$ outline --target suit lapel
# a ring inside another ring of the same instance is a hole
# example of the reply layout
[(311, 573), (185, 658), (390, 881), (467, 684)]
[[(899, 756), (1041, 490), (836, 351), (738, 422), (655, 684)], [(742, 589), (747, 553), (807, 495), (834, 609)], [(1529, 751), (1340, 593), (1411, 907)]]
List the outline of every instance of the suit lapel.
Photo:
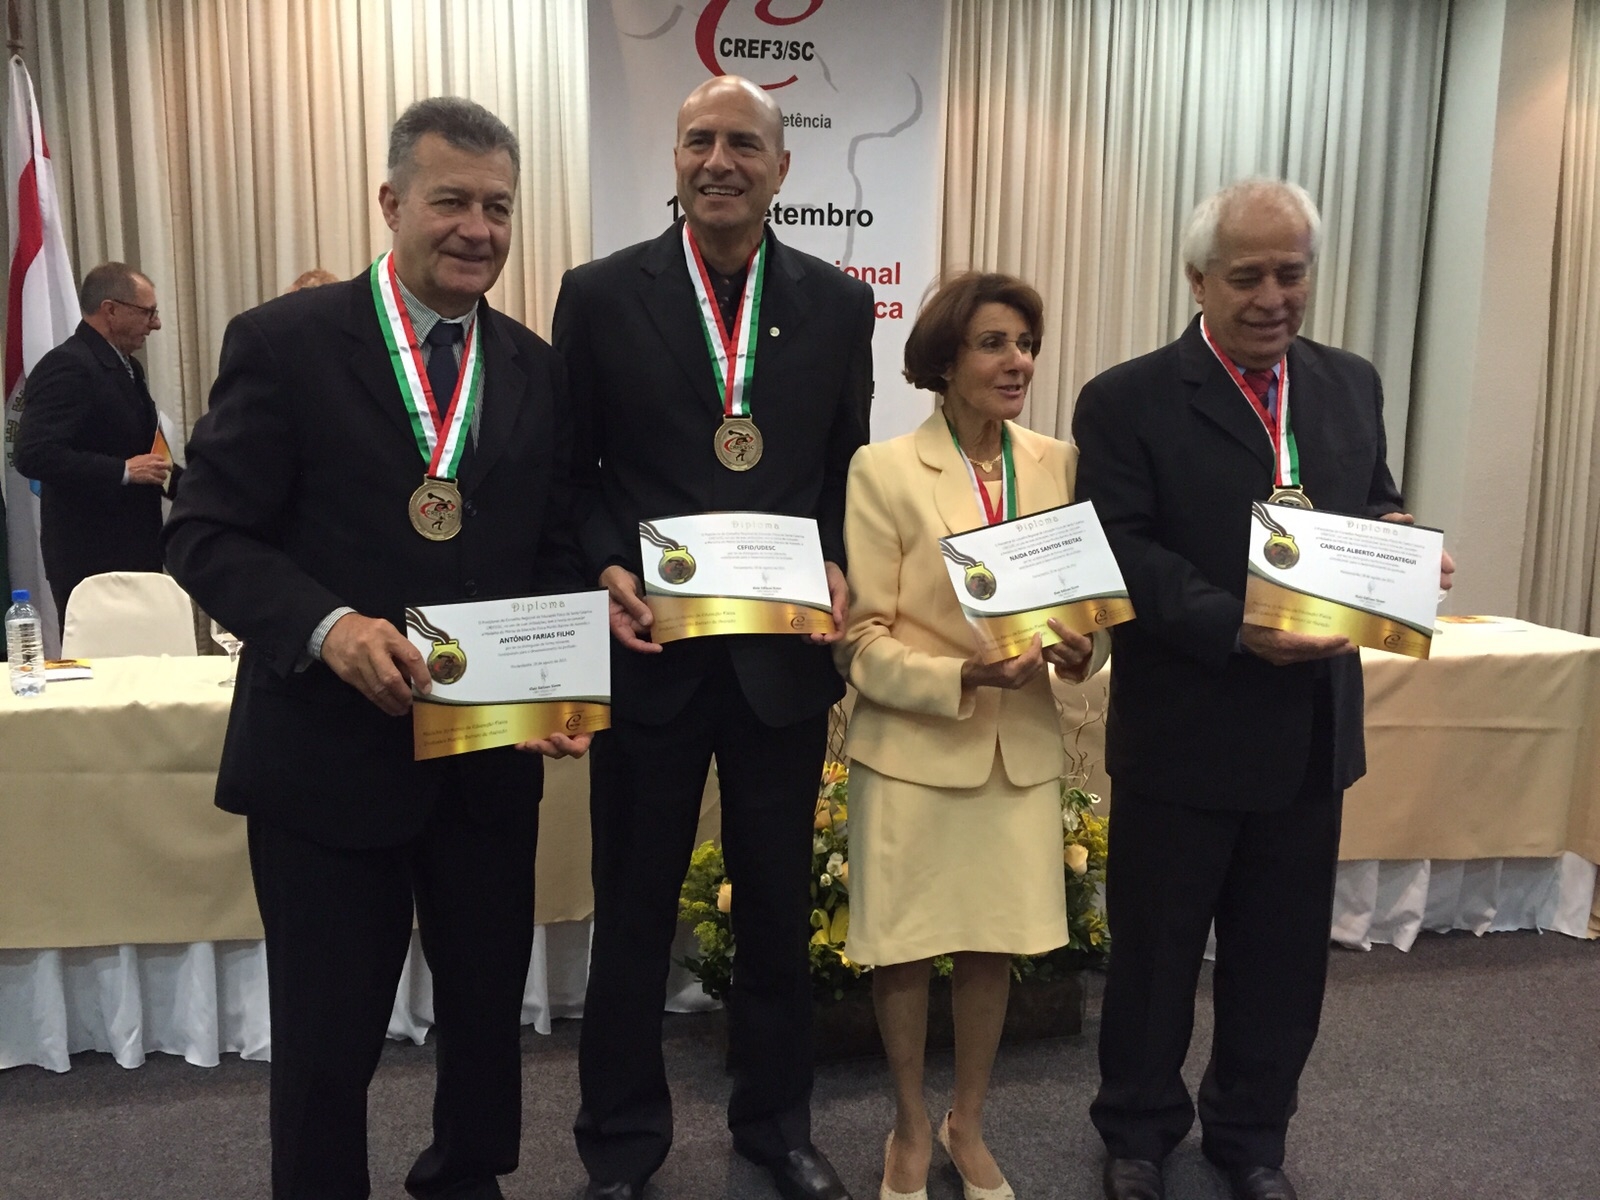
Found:
[(500, 333), (496, 325), (497, 316), (485, 301), (480, 301), (476, 324), (482, 336), (484, 383), (480, 398), (481, 410), (479, 437), (475, 446), (470, 448), (463, 475), (462, 490), (470, 495), (503, 455), (522, 412), (521, 398), (526, 390), (526, 376), (518, 362), (515, 348)]
[(949, 433), (942, 407), (938, 405), (933, 414), (915, 432), (915, 447), (922, 462), (939, 473), (934, 485), (935, 507), (944, 523), (946, 534), (964, 533), (980, 527), (983, 520), (969, 475)]
[(764, 278), (751, 406), (752, 414), (760, 424), (764, 396), (762, 385), (764, 368), (769, 379), (775, 377), (775, 369), (791, 345), (798, 344), (811, 315), (811, 303), (806, 284), (806, 269), (803, 261), (769, 233), (767, 237), (768, 257)]
[(680, 220), (653, 243), (639, 264), (646, 277), (643, 287), (644, 305), (664, 344), (685, 374), (696, 396), (714, 412), (721, 410), (711, 361), (700, 320), (698, 303), (684, 258)]
[(107, 374), (116, 392), (123, 397), (129, 415), (141, 431), (147, 427), (153, 444), (156, 415), (155, 406), (146, 386), (142, 367), (136, 359), (129, 358), (126, 365), (116, 349), (96, 330), (84, 323), (79, 326), (79, 332), (97, 362)]
[[(1180, 373), (1183, 379), (1194, 388), (1189, 401), (1195, 409), (1251, 451), (1262, 462), (1270, 467), (1273, 461), (1273, 450), (1265, 430), (1247, 400), (1205, 343), (1197, 316), (1179, 340)], [(1293, 420), (1293, 399), (1291, 399), (1291, 420)]]
[[(367, 275), (363, 275), (350, 282), (351, 292), (347, 331), (351, 344), (351, 371), (361, 391), (405, 439), (409, 445), (416, 447), (415, 434), (397, 380), (380, 324)], [(426, 469), (418, 449), (419, 472)]]
[(1012, 424), (1013, 462), (1016, 478), (1019, 513), (1032, 514), (1067, 504), (1064, 478), (1053, 477), (1045, 470), (1042, 460), (1042, 446), (1036, 438)]

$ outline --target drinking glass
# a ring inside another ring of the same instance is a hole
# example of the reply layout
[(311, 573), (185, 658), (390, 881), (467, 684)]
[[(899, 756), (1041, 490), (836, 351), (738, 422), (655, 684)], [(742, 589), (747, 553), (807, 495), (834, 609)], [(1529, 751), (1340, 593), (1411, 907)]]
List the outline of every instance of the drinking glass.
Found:
[(234, 687), (238, 656), (243, 644), (241, 639), (213, 619), (211, 625), (211, 639), (229, 655), (230, 669), (228, 677), (219, 682), (219, 686)]

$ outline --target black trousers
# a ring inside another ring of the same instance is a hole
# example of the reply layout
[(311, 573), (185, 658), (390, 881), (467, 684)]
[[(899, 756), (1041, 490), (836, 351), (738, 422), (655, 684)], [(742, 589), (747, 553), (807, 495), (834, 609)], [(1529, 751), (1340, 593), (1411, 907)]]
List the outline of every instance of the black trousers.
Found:
[(510, 823), (476, 823), (446, 798), (414, 842), (385, 849), (330, 848), (262, 818), (249, 817), (248, 835), (253, 877), (266, 935), (272, 1036), (271, 1109), (273, 1200), (339, 1200), (369, 1196), (366, 1092), (378, 1062), (415, 918), (433, 978), (437, 1078), (433, 1110), (433, 1143), (418, 1157), (405, 1182), (413, 1196), (499, 1200), (497, 1177), (517, 1168), (521, 1122), (520, 1012), (532, 947), (537, 801), (533, 796)]
[(782, 728), (766, 727), (751, 710), (725, 657), (677, 717), (657, 727), (623, 721), (596, 735), (590, 755), (595, 909), (590, 972), (580, 1042), (581, 1109), (574, 1128), (578, 1149), (590, 1176), (603, 1182), (642, 1181), (663, 1164), (672, 1142), (672, 1108), (660, 1042), (678, 897), (693, 847), (704, 781), (714, 754), (722, 802), (722, 843), (732, 890), (731, 921), (738, 950), (727, 1005), (734, 1078), (727, 1116), (736, 1149), (757, 1161), (770, 1161), (809, 1143), (812, 1078), (811, 998), (808, 951), (812, 822), (827, 734), (827, 711)]
[(1217, 942), (1213, 979), (1214, 1037), (1211, 1058), (1198, 1092), (1204, 1151), (1213, 1161), (1228, 1165), (1282, 1166), (1286, 1133), (1301, 1073), (1317, 1035), (1326, 978), (1343, 794), (1332, 791), (1328, 748), (1318, 746), (1299, 794), (1289, 808), (1273, 812), (1208, 811), (1186, 807), (1178, 798), (1149, 796), (1115, 787), (1106, 885), (1112, 948), (1103, 1002), (1099, 1055), (1102, 1082), (1090, 1115), (1112, 1156), (1159, 1161), (1186, 1136), (1197, 1112), (1181, 1075), (1192, 1031), (1196, 987), (1213, 918)]

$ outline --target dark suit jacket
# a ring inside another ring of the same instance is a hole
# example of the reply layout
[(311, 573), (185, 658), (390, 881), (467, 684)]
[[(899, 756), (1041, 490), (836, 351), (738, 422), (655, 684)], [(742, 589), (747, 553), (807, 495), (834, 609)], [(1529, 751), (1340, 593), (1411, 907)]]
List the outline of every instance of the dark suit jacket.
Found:
[[(554, 316), (554, 342), (566, 362), (587, 450), (579, 453), (599, 470), (583, 524), (582, 542), (592, 578), (613, 563), (643, 575), (637, 530), (639, 520), (710, 511), (753, 510), (816, 518), (824, 557), (844, 568), (844, 496), (850, 458), (865, 440), (872, 387), (871, 339), (875, 321), (871, 288), (819, 259), (784, 246), (770, 233), (750, 413), (764, 436), (764, 456), (752, 470), (734, 473), (717, 463), (712, 446), (722, 411), (684, 257), (680, 222), (656, 238), (571, 270), (564, 278)], [(724, 640), (750, 707), (773, 727), (788, 724), (828, 708), (844, 690), (827, 649), (785, 634), (674, 641), (659, 656), (620, 651), (613, 655), (613, 707), (618, 716), (650, 724), (668, 721), (686, 703)]]
[[(1214, 809), (1269, 810), (1288, 805), (1304, 778), (1312, 736), (1314, 686), (1326, 678), (1332, 701), (1334, 790), (1342, 790), (1365, 773), (1360, 659), (1353, 655), (1283, 668), (1234, 649), (1242, 621), (1251, 501), (1267, 499), (1272, 487), (1271, 446), (1255, 414), (1205, 344), (1196, 319), (1176, 342), (1102, 373), (1083, 388), (1074, 413), (1073, 432), (1079, 447), (1078, 495), (1093, 501), (1129, 588), (1137, 619), (1114, 629), (1106, 766), (1115, 783), (1170, 801)], [(1354, 355), (1301, 338), (1288, 351), (1291, 411), (1306, 492), (1318, 508), (1368, 517), (1401, 510), (1399, 495), (1386, 464), (1381, 385), (1373, 365)]]
[(93, 327), (81, 322), (72, 336), (42, 357), (27, 380), (25, 404), (16, 446), (16, 466), (21, 473), (40, 482), (42, 551), (46, 572), (54, 588), (64, 596), (87, 575), (113, 570), (160, 571), (161, 489), (152, 485), (122, 484), (126, 459), (151, 452), (157, 425), (156, 408), (146, 387), (143, 366), (134, 359), (131, 379), (116, 350)]
[(229, 811), (262, 814), (329, 845), (393, 845), (417, 834), (447, 777), (490, 819), (510, 806), (535, 803), (542, 783), (540, 758), (504, 748), (424, 763), (413, 763), (410, 719), (388, 717), (318, 661), (296, 670), (310, 634), (330, 611), (345, 605), (403, 628), (404, 606), (572, 589), (580, 585), (566, 508), (571, 437), (563, 367), (549, 346), (521, 325), (481, 304), (478, 311), (485, 367), (480, 439), (463, 469), (464, 522), (456, 539), (431, 543), (411, 529), (406, 503), (425, 473), (364, 277), (286, 296), (236, 317), (226, 331), (209, 409), (189, 440), (189, 469), (162, 540), (171, 572), (209, 614), (242, 637), (245, 645), (218, 781), (218, 804)]

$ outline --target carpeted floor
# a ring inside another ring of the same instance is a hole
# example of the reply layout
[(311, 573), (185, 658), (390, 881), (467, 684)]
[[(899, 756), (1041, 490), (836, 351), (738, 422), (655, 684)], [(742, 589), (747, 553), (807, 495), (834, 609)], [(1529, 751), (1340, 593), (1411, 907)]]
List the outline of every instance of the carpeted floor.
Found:
[[(1600, 944), (1535, 934), (1425, 936), (1408, 956), (1384, 947), (1367, 954), (1334, 952), (1323, 1030), (1301, 1087), (1301, 1110), (1291, 1130), (1289, 1170), (1305, 1200), (1600, 1200)], [(65, 1076), (29, 1067), (0, 1072), (0, 1200), (180, 1200), (267, 1196), (266, 1065), (230, 1059), (211, 1071), (158, 1055), (137, 1071), (124, 1071), (104, 1055), (83, 1055)], [(1095, 1046), (1099, 985), (1091, 988), (1089, 1021), (1084, 1037), (1002, 1050), (989, 1112), (989, 1142), (1022, 1200), (1091, 1200), (1099, 1195), (1100, 1147), (1085, 1113), (1096, 1083)], [(760, 1172), (731, 1154), (722, 1118), (728, 1084), (719, 1067), (715, 1015), (668, 1018), (667, 1051), (677, 1114), (677, 1140), (649, 1200), (770, 1200), (774, 1195)], [(568, 1132), (576, 1102), (577, 1024), (564, 1021), (550, 1037), (526, 1034), (523, 1168), (504, 1182), (508, 1200), (578, 1200), (585, 1180)], [(818, 1070), (814, 1133), (859, 1200), (875, 1200), (890, 1107), (883, 1065), (869, 1061)], [(371, 1091), (373, 1195), (402, 1198), (401, 1178), (428, 1136), (432, 1048), (390, 1044)], [(1224, 1200), (1227, 1192), (1200, 1155), (1195, 1134), (1166, 1164), (1170, 1200)], [(1189, 1076), (1196, 1082), (1209, 1048), (1209, 971), (1203, 986)], [(930, 1106), (948, 1094), (952, 1066), (948, 1052), (930, 1055)], [(960, 1182), (937, 1153), (930, 1200), (958, 1200)]]

